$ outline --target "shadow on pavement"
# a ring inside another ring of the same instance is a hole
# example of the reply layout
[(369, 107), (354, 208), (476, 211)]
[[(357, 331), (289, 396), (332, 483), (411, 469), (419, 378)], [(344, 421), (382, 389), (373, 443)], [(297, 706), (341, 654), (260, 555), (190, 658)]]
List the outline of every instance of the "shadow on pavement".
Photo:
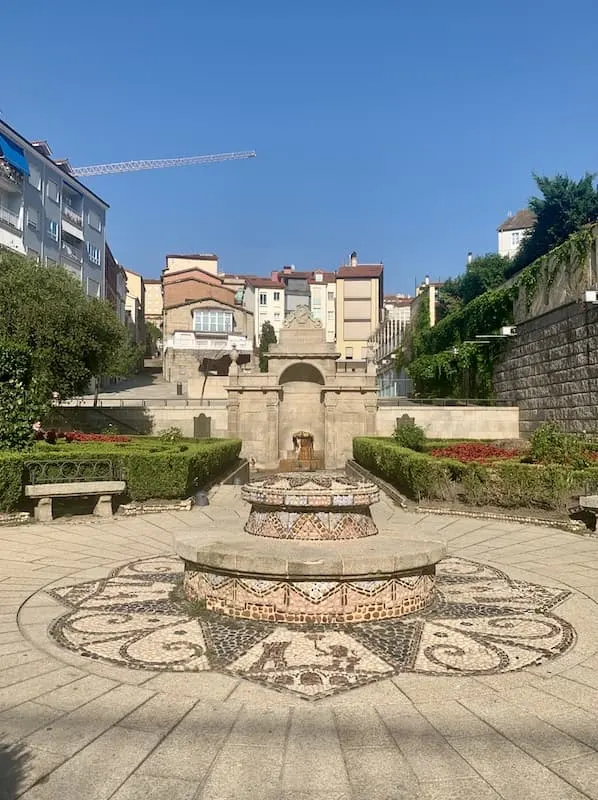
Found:
[(18, 794), (21, 785), (25, 776), (25, 766), (30, 757), (29, 753), (24, 745), (18, 744), (11, 745), (7, 743), (0, 738), (0, 800), (15, 800)]

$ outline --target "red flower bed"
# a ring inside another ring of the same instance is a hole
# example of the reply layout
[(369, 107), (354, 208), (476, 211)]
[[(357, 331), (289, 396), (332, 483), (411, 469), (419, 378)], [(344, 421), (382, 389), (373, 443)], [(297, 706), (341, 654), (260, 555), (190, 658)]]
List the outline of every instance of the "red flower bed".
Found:
[(482, 461), (493, 459), (505, 459), (517, 457), (520, 454), (514, 450), (509, 450), (485, 443), (457, 443), (457, 444), (436, 448), (429, 451), (429, 455), (436, 457), (455, 459), (465, 463), (469, 462)]
[(125, 435), (85, 433), (82, 432), (74, 431), (72, 432), (65, 432), (64, 437), (67, 442), (102, 442), (106, 443), (127, 442), (131, 441), (130, 437)]

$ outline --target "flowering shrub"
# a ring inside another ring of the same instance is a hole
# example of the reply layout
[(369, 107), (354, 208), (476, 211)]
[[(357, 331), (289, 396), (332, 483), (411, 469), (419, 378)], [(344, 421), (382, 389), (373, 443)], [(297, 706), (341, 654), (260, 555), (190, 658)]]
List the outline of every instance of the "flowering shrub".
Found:
[(58, 439), (64, 439), (67, 443), (76, 442), (93, 442), (116, 443), (123, 443), (130, 442), (131, 438), (124, 435), (108, 434), (85, 433), (78, 431), (65, 431), (51, 429), (44, 431), (38, 421), (32, 427), (36, 441), (45, 441), (50, 444), (55, 444)]
[(63, 434), (64, 438), (67, 442), (103, 442), (107, 443), (130, 442), (131, 438), (125, 435), (115, 434), (104, 434), (86, 433), (75, 431), (73, 432), (66, 432)]
[(519, 456), (517, 451), (504, 449), (487, 443), (469, 443), (465, 442), (442, 447), (436, 448), (429, 451), (429, 455), (436, 457), (454, 459), (464, 463), (475, 462), (480, 462), (495, 459), (507, 459)]

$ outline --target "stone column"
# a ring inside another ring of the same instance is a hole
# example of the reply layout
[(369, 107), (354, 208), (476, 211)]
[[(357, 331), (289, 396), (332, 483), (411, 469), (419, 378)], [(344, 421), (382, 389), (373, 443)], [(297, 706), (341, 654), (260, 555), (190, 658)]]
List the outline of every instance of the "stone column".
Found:
[(337, 464), (338, 456), (338, 446), (336, 428), (336, 413), (339, 397), (339, 393), (327, 391), (324, 396), (325, 416), (325, 441), (324, 445), (325, 457), (325, 468), (335, 468), (339, 465)]
[(268, 392), (266, 396), (266, 426), (264, 448), (264, 460), (269, 469), (278, 467), (279, 461), (279, 399), (278, 390)]
[(364, 396), (365, 418), (365, 436), (375, 436), (376, 434), (377, 395), (376, 392), (369, 392)]
[(240, 430), (239, 426), (240, 418), (240, 396), (238, 392), (232, 391), (229, 390), (227, 405), (228, 417), (228, 436), (231, 438), (240, 438)]

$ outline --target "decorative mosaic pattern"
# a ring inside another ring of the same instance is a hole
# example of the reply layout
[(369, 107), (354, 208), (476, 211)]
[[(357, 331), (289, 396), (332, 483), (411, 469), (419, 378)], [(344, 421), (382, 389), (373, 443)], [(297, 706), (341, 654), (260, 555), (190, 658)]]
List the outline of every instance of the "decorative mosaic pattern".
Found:
[[(319, 511), (311, 510), (306, 512), (278, 510), (253, 506), (244, 530), (253, 535), (275, 538), (310, 540), (336, 540), (372, 536), (378, 532), (367, 506), (361, 511)], [(327, 498), (323, 498), (326, 502), (322, 505), (329, 505)]]
[(350, 625), (309, 626), (304, 628), (232, 618), (199, 609), (197, 617), (189, 616), (188, 607), (170, 598), (183, 572), (179, 558), (154, 557), (120, 567), (103, 580), (57, 589), (49, 593), (70, 608), (53, 625), (49, 634), (60, 644), (86, 657), (121, 666), (154, 670), (187, 671), (217, 670), (274, 688), (287, 690), (307, 699), (315, 699), (402, 672), (464, 676), (512, 671), (547, 661), (569, 650), (576, 638), (571, 626), (551, 611), (570, 594), (554, 588), (510, 580), (506, 574), (487, 566), (451, 557), (440, 563), (437, 578), (437, 601), (431, 610), (401, 619), (372, 621)]
[(365, 482), (359, 483), (342, 476), (334, 476), (310, 473), (299, 473), (279, 474), (249, 483), (242, 487), (242, 497), (249, 503), (260, 506), (302, 508), (341, 507), (345, 508), (371, 505), (379, 500), (379, 490), (374, 484)]
[(429, 567), (426, 573), (367, 581), (306, 581), (294, 582), (277, 580), (253, 579), (189, 570), (184, 571), (184, 595), (190, 600), (197, 600), (205, 603), (207, 610), (239, 618), (295, 624), (332, 623), (353, 623), (404, 616), (427, 608), (434, 601), (434, 567)]

